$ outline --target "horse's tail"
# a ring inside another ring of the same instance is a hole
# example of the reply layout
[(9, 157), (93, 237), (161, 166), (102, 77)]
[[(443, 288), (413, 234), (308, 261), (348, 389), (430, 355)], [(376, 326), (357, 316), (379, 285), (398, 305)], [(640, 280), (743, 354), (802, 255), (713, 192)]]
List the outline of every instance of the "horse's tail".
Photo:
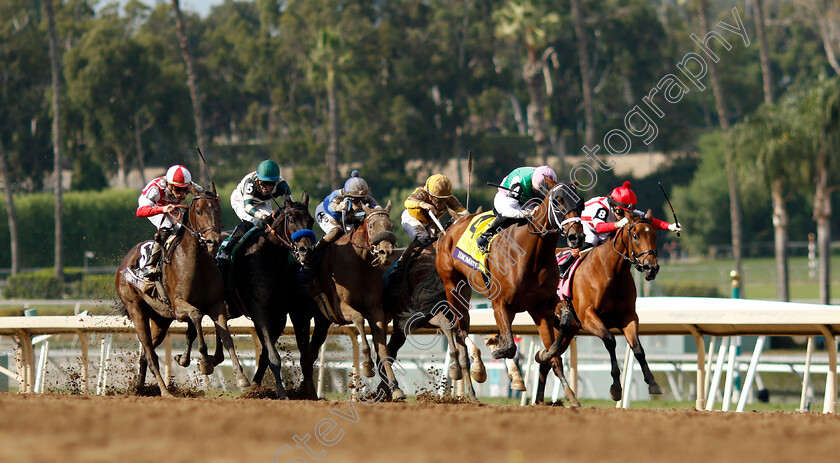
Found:
[(124, 303), (121, 299), (116, 298), (112, 301), (112, 305), (110, 307), (110, 311), (112, 315), (124, 316), (128, 316), (128, 313)]
[(424, 326), (441, 310), (441, 304), (447, 301), (445, 288), (441, 278), (435, 270), (434, 262), (419, 262), (415, 261), (407, 271), (406, 278), (410, 278), (421, 271), (425, 271), (420, 280), (414, 286), (414, 290), (406, 297), (408, 309), (400, 314), (396, 319), (396, 326), (407, 335), (409, 330)]

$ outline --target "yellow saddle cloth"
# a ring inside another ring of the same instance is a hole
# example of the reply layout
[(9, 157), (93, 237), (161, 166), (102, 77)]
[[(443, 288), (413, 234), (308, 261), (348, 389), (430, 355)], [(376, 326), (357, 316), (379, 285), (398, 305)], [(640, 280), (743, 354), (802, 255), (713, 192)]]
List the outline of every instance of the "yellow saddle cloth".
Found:
[[(468, 227), (460, 237), (453, 251), (453, 257), (459, 260), (471, 267), (477, 269), (483, 273), (487, 273), (486, 263), (487, 253), (481, 251), (476, 243), (476, 238), (486, 231), (495, 217), (494, 211), (489, 211), (480, 214), (473, 218)], [(488, 253), (490, 247), (488, 244)]]

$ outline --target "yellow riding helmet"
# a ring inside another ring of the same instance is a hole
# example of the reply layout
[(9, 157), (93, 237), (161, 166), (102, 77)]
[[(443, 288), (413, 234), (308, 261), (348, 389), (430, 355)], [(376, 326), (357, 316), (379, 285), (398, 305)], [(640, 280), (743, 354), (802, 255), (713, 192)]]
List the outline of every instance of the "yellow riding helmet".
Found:
[(452, 185), (450, 180), (445, 176), (441, 174), (436, 174), (429, 177), (425, 185), (425, 189), (433, 196), (437, 198), (447, 198), (452, 196)]

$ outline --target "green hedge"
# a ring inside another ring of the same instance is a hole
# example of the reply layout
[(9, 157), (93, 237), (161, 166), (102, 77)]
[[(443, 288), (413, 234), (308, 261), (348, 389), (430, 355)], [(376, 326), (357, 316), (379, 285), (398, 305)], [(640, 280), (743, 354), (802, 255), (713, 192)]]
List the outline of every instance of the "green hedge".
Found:
[(100, 299), (104, 300), (117, 299), (114, 285), (115, 276), (111, 275), (83, 275), (77, 271), (69, 270), (66, 274), (66, 279), (63, 284), (50, 274), (51, 270), (47, 269), (34, 273), (19, 274), (8, 278), (8, 286), (4, 292), (3, 297), (9, 299), (60, 299), (64, 297), (71, 299)]
[(724, 296), (719, 287), (715, 285), (695, 283), (664, 283), (659, 285), (659, 287), (662, 292), (663, 296), (676, 297), (705, 297), (722, 298)]

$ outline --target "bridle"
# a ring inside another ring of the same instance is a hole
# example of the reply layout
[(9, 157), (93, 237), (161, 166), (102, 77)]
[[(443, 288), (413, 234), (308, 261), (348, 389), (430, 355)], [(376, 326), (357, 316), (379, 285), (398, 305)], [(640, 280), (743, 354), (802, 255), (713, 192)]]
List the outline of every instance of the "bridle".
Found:
[(211, 231), (217, 231), (215, 225), (209, 226), (197, 231), (191, 223), (192, 213), (196, 204), (200, 200), (214, 200), (218, 201), (218, 196), (215, 198), (203, 195), (196, 198), (191, 201), (188, 210), (186, 223), (181, 223), (180, 210), (177, 216), (171, 212), (167, 214), (177, 222), (181, 224), (184, 229), (195, 237), (200, 245), (207, 247), (207, 243), (211, 241), (204, 236)]
[[(646, 219), (642, 219), (622, 228), (626, 229), (626, 233), (619, 232), (613, 237), (612, 244), (613, 250), (632, 265), (640, 272), (644, 271), (641, 259), (648, 255), (652, 255), (655, 258), (657, 258), (657, 252), (655, 248), (647, 250), (637, 254), (632, 244), (631, 231), (636, 225), (643, 224), (651, 225), (650, 221)], [(626, 247), (629, 251), (629, 256), (619, 251), (616, 247), (616, 242), (621, 234), (626, 234), (627, 238), (627, 242)]]
[[(580, 223), (582, 219), (578, 216), (561, 219), (570, 213), (575, 212), (575, 210), (567, 210), (558, 203), (555, 199), (559, 192), (564, 199), (564, 202), (569, 202), (567, 197), (563, 194), (562, 189), (564, 185), (562, 182), (554, 186), (546, 197), (548, 204), (548, 216), (549, 226), (554, 228), (538, 230), (531, 220), (528, 221), (529, 225), (528, 229), (531, 234), (548, 234), (559, 233), (561, 237), (565, 238), (574, 223)], [(535, 214), (545, 201), (539, 204), (534, 210)]]
[(292, 243), (290, 238), (292, 234), (289, 229), (291, 215), (286, 213), (289, 210), (295, 210), (308, 211), (307, 207), (300, 205), (289, 205), (280, 212), (282, 220), (282, 231), (279, 231), (271, 226), (271, 224), (266, 224), (266, 229), (268, 233), (278, 239), (283, 246), (290, 250), (294, 250), (296, 246)]
[[(376, 253), (378, 244), (384, 241), (388, 240), (388, 238), (384, 238), (376, 241), (378, 242), (372, 244), (370, 234), (367, 230), (367, 226), (366, 222), (371, 218), (378, 215), (385, 215), (390, 219), (389, 212), (383, 209), (376, 209), (367, 214), (359, 226), (355, 227), (351, 233), (349, 241), (354, 246), (361, 249), (364, 249), (372, 253)], [(361, 228), (365, 228), (365, 245), (359, 244), (354, 241), (354, 237), (356, 233)]]

